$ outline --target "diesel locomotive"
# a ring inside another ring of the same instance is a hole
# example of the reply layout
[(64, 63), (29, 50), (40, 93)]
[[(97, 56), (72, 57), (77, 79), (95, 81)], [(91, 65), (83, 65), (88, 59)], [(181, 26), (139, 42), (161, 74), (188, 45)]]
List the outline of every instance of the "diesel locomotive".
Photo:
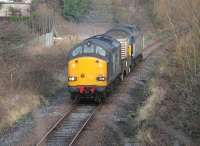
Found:
[(93, 98), (97, 101), (101, 101), (112, 89), (112, 87), (116, 80), (119, 79), (123, 80), (124, 76), (128, 75), (137, 63), (142, 60), (143, 40), (143, 36), (139, 28), (133, 25), (124, 25), (126, 26), (121, 26), (111, 29), (104, 34), (100, 35), (94, 36), (83, 41), (75, 46), (69, 51), (67, 59), (67, 85), (72, 99), (79, 97), (84, 98)]

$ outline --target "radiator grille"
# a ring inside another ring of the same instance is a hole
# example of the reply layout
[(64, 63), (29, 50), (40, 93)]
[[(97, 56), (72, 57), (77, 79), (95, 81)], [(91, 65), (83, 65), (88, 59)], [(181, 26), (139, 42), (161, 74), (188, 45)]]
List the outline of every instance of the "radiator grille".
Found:
[(121, 44), (121, 59), (123, 59), (127, 58), (128, 52), (128, 40), (126, 39), (118, 39), (118, 40)]

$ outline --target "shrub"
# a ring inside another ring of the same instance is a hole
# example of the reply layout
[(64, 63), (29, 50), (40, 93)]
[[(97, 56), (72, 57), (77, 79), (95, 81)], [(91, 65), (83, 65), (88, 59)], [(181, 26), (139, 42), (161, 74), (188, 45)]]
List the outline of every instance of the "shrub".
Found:
[(71, 20), (79, 21), (81, 17), (82, 17), (89, 12), (89, 0), (65, 0), (64, 3), (64, 15), (66, 19)]
[(30, 17), (26, 16), (11, 16), (10, 19), (12, 22), (25, 22), (30, 21)]

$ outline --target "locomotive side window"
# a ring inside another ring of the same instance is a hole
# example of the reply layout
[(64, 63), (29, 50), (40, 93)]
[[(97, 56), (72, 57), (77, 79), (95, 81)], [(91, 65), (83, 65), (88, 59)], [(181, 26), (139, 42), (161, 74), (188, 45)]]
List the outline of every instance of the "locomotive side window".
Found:
[(82, 46), (80, 46), (75, 49), (74, 50), (72, 53), (73, 58), (74, 57), (80, 54), (82, 54)]
[(105, 57), (106, 55), (106, 51), (102, 48), (100, 46), (96, 46), (96, 54), (98, 54)]
[(113, 45), (116, 47), (120, 46), (119, 45), (119, 43), (115, 41), (113, 41), (112, 44)]

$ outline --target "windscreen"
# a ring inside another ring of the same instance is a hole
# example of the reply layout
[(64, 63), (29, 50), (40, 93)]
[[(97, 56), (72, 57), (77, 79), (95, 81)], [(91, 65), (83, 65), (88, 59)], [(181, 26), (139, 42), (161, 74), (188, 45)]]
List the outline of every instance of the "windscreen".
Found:
[(105, 49), (100, 46), (95, 45), (91, 44), (83, 44), (85, 45), (81, 45), (77, 47), (72, 51), (71, 55), (74, 57), (75, 57), (79, 55), (88, 54), (94, 54), (99, 55), (104, 57), (106, 56), (106, 52)]

